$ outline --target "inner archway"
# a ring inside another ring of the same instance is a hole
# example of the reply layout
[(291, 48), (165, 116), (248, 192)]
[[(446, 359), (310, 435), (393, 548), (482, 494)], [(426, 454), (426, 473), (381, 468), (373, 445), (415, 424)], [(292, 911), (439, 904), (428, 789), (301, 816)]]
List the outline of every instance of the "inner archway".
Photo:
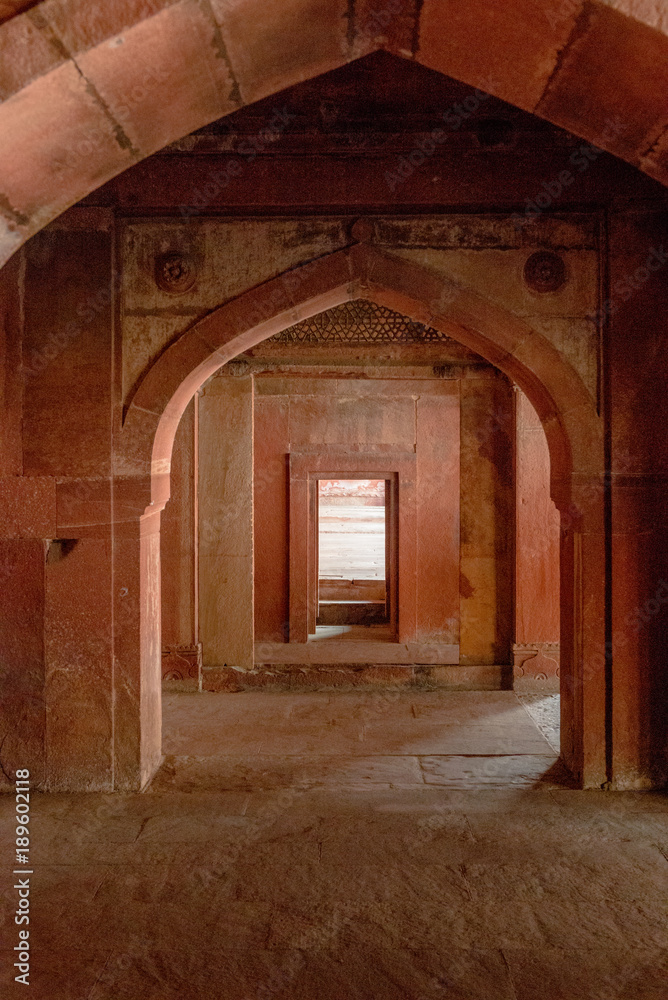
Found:
[[(150, 469), (151, 504), (146, 511), (151, 520), (168, 498), (171, 449), (178, 421), (194, 391), (227, 360), (296, 322), (349, 300), (366, 299), (444, 331), (491, 362), (523, 389), (539, 415), (550, 447), (552, 494), (562, 516), (561, 590), (562, 696), (562, 753), (568, 766), (581, 782), (601, 784), (605, 770), (605, 702), (602, 670), (585, 670), (582, 656), (599, 657), (605, 646), (602, 615), (598, 635), (593, 618), (595, 605), (589, 605), (590, 620), (585, 623), (572, 613), (583, 605), (581, 588), (586, 577), (589, 596), (604, 585), (593, 566), (600, 554), (602, 518), (601, 466), (593, 468), (597, 448), (602, 463), (601, 423), (578, 376), (543, 337), (516, 318), (454, 283), (444, 296), (444, 281), (426, 270), (361, 243), (350, 248), (291, 271), (211, 313), (167, 349), (142, 381), (127, 411), (124, 430), (125, 452), (136, 468)], [(143, 665), (142, 678), (157, 692), (160, 674), (156, 655)], [(584, 636), (594, 641), (590, 654), (584, 650)], [(157, 638), (144, 645), (158, 653)], [(150, 461), (146, 450), (154, 439)], [(358, 239), (367, 230), (357, 230)]]
[[(363, 721), (353, 745), (367, 757), (382, 746), (410, 772), (412, 740), (402, 733), (395, 714), (413, 697), (431, 719), (431, 735), (418, 745), (455, 765), (458, 750), (479, 751), (479, 765), (497, 770), (501, 755), (525, 774), (528, 763), (543, 775), (552, 766), (558, 741), (558, 692), (559, 518), (549, 498), (549, 455), (543, 429), (526, 397), (492, 366), (447, 336), (364, 299), (346, 303), (275, 335), (221, 368), (195, 395), (180, 423), (172, 458), (171, 496), (161, 520), (163, 705), (165, 768), (181, 772), (188, 746), (209, 747), (209, 772), (217, 767), (217, 752), (237, 753), (237, 722), (227, 717), (238, 701), (260, 722), (287, 698), (298, 720), (334, 698), (359, 716), (368, 701), (387, 707), (384, 722), (372, 712), (377, 743), (367, 744)], [(531, 717), (550, 722), (548, 744), (530, 729), (518, 697)], [(481, 734), (500, 725), (515, 736), (497, 742)], [(447, 724), (459, 707), (476, 726)], [(199, 689), (220, 695), (213, 700), (188, 697)], [(326, 742), (313, 751), (325, 756)]]

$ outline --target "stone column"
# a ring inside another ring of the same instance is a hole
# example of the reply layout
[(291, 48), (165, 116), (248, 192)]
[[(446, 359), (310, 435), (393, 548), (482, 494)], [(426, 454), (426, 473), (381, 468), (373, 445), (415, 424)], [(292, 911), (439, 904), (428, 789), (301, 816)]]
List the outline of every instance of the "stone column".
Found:
[(515, 388), (515, 422), (516, 444), (515, 467), (516, 496), (515, 537), (515, 639), (513, 647), (514, 665), (514, 685), (517, 690), (559, 691), (559, 618), (560, 578), (559, 574), (560, 516), (550, 496), (550, 457), (546, 438), (538, 415), (524, 393)]
[(606, 700), (609, 688), (607, 672), (605, 579), (606, 575), (606, 556), (604, 502), (604, 478), (602, 474), (575, 474), (572, 481), (570, 505), (561, 511), (560, 579), (561, 583), (560, 645), (561, 703), (561, 752), (567, 766), (584, 787), (600, 787), (607, 781), (608, 767), (606, 741)]
[(204, 668), (231, 666), (252, 669), (254, 640), (253, 575), (253, 381), (251, 376), (215, 376), (204, 388), (200, 400), (199, 428), (199, 588), (200, 630)]
[(606, 368), (609, 434), (610, 550), (611, 571), (609, 656), (611, 680), (611, 778), (614, 789), (661, 787), (668, 777), (668, 658), (665, 651), (668, 645), (668, 397), (666, 393), (666, 317), (668, 313), (668, 245), (665, 210), (630, 206), (611, 213), (609, 294), (602, 306), (600, 320), (607, 333)]

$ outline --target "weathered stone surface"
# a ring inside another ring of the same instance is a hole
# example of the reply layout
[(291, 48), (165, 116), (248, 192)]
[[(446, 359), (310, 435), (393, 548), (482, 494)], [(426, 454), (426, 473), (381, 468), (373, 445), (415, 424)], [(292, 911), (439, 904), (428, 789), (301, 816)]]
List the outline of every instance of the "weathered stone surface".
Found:
[(199, 401), (201, 433), (199, 443), (199, 561), (200, 629), (206, 666), (230, 666), (249, 668), (253, 663), (254, 622), (253, 603), (253, 388), (251, 378), (216, 378), (205, 389)]
[[(130, 165), (136, 159), (127, 147), (119, 143), (114, 126), (100, 102), (91, 94), (85, 80), (72, 63), (67, 61), (48, 74), (37, 78), (0, 106), (0, 127), (4, 135), (13, 137), (11, 143), (7, 143), (3, 160), (4, 171), (0, 188), (5, 206), (9, 206), (15, 222), (38, 229), (79, 199), (84, 187), (92, 190)], [(53, 128), (53, 106), (59, 109), (59, 128)]]
[(175, 138), (194, 130), (237, 108), (240, 102), (235, 96), (235, 85), (220, 40), (216, 24), (204, 5), (192, 0), (181, 0), (151, 17), (130, 31), (79, 55), (77, 62), (85, 76), (95, 88), (112, 115), (122, 142), (143, 156), (156, 151)]
[(85, 5), (73, 0), (43, 0), (36, 18), (37, 23), (46, 21), (58, 35), (69, 53), (76, 56), (105, 42), (144, 20), (150, 19), (172, 4), (175, 0), (120, 0), (110, 5)]
[[(437, 996), (445, 989), (457, 996), (506, 1000), (544, 995), (556, 1000), (598, 996), (661, 997), (665, 975), (664, 861), (665, 797), (574, 791), (551, 782), (547, 755), (540, 787), (513, 784), (507, 756), (477, 758), (508, 773), (500, 787), (486, 787), (474, 774), (466, 788), (424, 782), (414, 747), (419, 734), (424, 756), (439, 757), (439, 733), (454, 719), (462, 736), (473, 721), (489, 733), (504, 727), (508, 738), (542, 738), (511, 693), (447, 697), (395, 691), (380, 695), (185, 695), (166, 698), (167, 761), (148, 795), (31, 796), (38, 823), (42, 864), (34, 878), (30, 928), (42, 943), (32, 958), (32, 990), (37, 1000), (68, 1000), (89, 994), (95, 1000), (127, 1000), (154, 995), (210, 1000), (213, 980), (222, 1000), (238, 1000), (272, 991), (299, 1000), (325, 995), (331, 998)], [(13, 829), (14, 797), (0, 798), (0, 824), (7, 837)], [(10, 963), (0, 972), (7, 996), (14, 988)], [(184, 922), (184, 908), (210, 916)]]
[[(26, 302), (23, 357), (26, 391), (23, 412), (23, 473), (35, 476), (53, 476), (96, 477), (108, 474), (111, 465), (110, 444), (112, 387), (110, 382), (112, 301), (111, 238), (109, 232), (57, 231), (41, 233), (30, 247), (26, 268), (26, 279), (31, 290)], [(87, 412), (85, 432), (79, 430), (83, 408)]]
[[(65, 54), (57, 50), (29, 16), (24, 15), (15, 18), (3, 28), (0, 44), (2, 56), (0, 63), (0, 96), (4, 101), (13, 94), (21, 90), (33, 80), (47, 73), (65, 60)], [(0, 6), (0, 22), (2, 19), (2, 6)]]
[(538, 112), (557, 124), (564, 125), (605, 149), (609, 149), (635, 163), (668, 121), (668, 112), (655, 100), (658, 94), (665, 94), (668, 86), (668, 67), (664, 55), (666, 36), (658, 31), (636, 25), (636, 31), (629, 32), (631, 22), (600, 2), (587, 9), (583, 24), (562, 56), (559, 70), (537, 108)]
[(455, 0), (426, 0), (421, 13), (418, 59), (426, 65), (462, 80), (483, 92), (494, 94), (520, 107), (532, 110), (536, 107), (556, 65), (560, 51), (568, 41), (581, 7), (581, 0), (568, 3), (562, 16), (550, 16), (553, 12), (540, 0), (523, 0), (519, 2), (490, 4), (482, 0), (476, 0), (464, 7)]
[[(89, 790), (109, 790), (113, 789), (112, 760), (113, 692), (112, 688), (111, 577), (110, 549), (106, 542), (93, 539), (50, 541), (46, 556), (45, 579), (45, 617), (44, 640), (47, 765), (46, 784), (51, 789), (67, 787), (81, 775)], [(93, 577), (97, 586), (89, 585)]]
[(14, 476), (0, 479), (0, 537), (13, 538), (42, 538), (51, 537), (56, 534), (56, 484), (54, 478), (40, 477), (29, 478)]
[[(223, 0), (211, 0), (211, 6), (220, 24), (230, 62), (244, 102), (251, 102), (342, 64), (347, 54), (346, 0), (250, 0), (241, 6), (231, 6)], [(292, 43), (297, 36), (301, 43), (296, 47)]]
[(500, 380), (477, 378), (461, 382), (461, 527), (460, 588), (460, 664), (491, 664), (509, 662), (512, 624), (512, 553), (511, 512), (514, 504), (511, 469), (513, 444), (512, 388)]
[(516, 594), (514, 642), (519, 645), (535, 643), (559, 643), (559, 571), (560, 515), (550, 498), (549, 485), (550, 458), (543, 429), (533, 408), (522, 392), (517, 391), (515, 395), (516, 473), (515, 554)]
[(2, 594), (0, 605), (0, 685), (4, 694), (0, 702), (1, 751), (3, 784), (8, 788), (16, 770), (28, 765), (37, 785), (44, 781), (46, 748), (44, 714), (45, 545), (40, 539), (0, 540), (0, 587)]

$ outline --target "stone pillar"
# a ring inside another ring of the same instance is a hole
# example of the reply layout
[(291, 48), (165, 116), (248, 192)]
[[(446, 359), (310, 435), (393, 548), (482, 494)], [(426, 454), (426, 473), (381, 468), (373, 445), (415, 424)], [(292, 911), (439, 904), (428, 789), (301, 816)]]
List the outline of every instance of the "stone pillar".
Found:
[(252, 670), (254, 641), (253, 579), (253, 381), (251, 376), (224, 376), (213, 377), (205, 387), (200, 398), (199, 467), (199, 587), (200, 627), (204, 667), (234, 666)]
[(515, 532), (515, 639), (513, 647), (514, 667), (514, 685), (517, 690), (559, 691), (559, 613), (560, 591), (559, 559), (560, 541), (560, 516), (550, 496), (550, 458), (546, 437), (538, 415), (524, 393), (515, 388), (515, 421), (516, 443), (515, 468), (516, 497)]
[(47, 785), (49, 790), (110, 791), (114, 788), (112, 751), (114, 699), (113, 682), (112, 592), (112, 555), (108, 530), (103, 537), (62, 537), (47, 541), (45, 576), (45, 678)]
[(511, 664), (513, 587), (514, 497), (512, 461), (513, 449), (513, 408), (512, 387), (503, 376), (492, 373), (461, 379), (461, 458), (460, 663), (464, 665)]
[[(95, 211), (73, 215), (38, 234), (25, 248), (22, 372), (24, 381), (21, 414), (21, 469), (12, 486), (30, 500), (25, 512), (34, 523), (15, 526), (42, 540), (39, 561), (35, 551), (30, 570), (37, 608), (44, 608), (41, 640), (44, 753), (43, 787), (53, 790), (110, 790), (114, 788), (115, 690), (112, 466), (112, 430), (118, 414), (114, 387), (113, 308), (114, 292), (112, 219), (107, 211)], [(15, 511), (21, 508), (20, 498), (15, 496)], [(14, 664), (20, 672), (29, 661)]]
[[(570, 506), (561, 511), (561, 538), (560, 561), (561, 599), (560, 632), (561, 752), (567, 766), (583, 787), (601, 787), (607, 781), (608, 769), (606, 738), (606, 701), (608, 690), (606, 643), (606, 605), (605, 598), (606, 556), (604, 502), (604, 478), (602, 474), (575, 474), (572, 481)], [(597, 455), (592, 453), (592, 463), (597, 462)]]
[(661, 787), (668, 777), (668, 659), (665, 652), (668, 645), (668, 397), (666, 393), (666, 317), (668, 313), (668, 246), (665, 211), (630, 207), (611, 214), (609, 296), (603, 303), (600, 320), (607, 333), (606, 369), (609, 431), (610, 551), (611, 566), (609, 659), (612, 682), (611, 705), (611, 778), (614, 789)]
[(170, 497), (161, 518), (162, 648), (162, 679), (177, 681), (181, 687), (185, 683), (197, 689), (199, 685), (201, 665), (201, 648), (198, 637), (198, 602), (197, 455), (198, 398), (196, 394), (180, 420), (173, 448), (170, 479)]

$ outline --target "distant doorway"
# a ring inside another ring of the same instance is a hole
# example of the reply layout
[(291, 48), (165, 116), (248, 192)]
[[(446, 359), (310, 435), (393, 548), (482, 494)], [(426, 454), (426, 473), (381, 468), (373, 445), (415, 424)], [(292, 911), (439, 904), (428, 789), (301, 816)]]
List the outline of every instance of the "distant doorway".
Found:
[(384, 479), (319, 479), (317, 484), (318, 590), (317, 625), (321, 628), (331, 628), (388, 625), (391, 619), (390, 542), (390, 523), (389, 483)]

